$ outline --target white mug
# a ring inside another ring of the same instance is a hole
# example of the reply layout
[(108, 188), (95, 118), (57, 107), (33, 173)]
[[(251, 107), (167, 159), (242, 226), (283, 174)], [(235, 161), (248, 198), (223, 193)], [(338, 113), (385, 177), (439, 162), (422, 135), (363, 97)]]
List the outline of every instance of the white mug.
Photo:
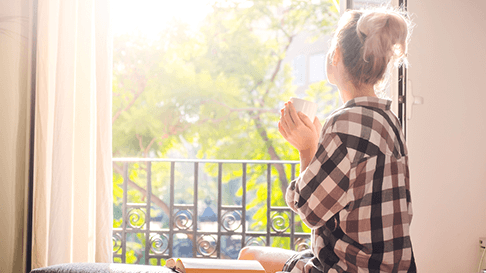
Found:
[(289, 99), (293, 104), (297, 112), (302, 112), (308, 116), (311, 122), (314, 122), (314, 119), (316, 115), (317, 109), (317, 104), (314, 102), (309, 101), (293, 97)]

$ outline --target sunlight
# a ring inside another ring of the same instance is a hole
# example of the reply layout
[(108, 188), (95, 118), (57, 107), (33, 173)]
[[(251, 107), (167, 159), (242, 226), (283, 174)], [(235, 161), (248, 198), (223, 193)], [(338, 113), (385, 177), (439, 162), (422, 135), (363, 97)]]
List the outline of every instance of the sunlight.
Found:
[(210, 3), (215, 1), (207, 0), (181, 0), (177, 1), (159, 0), (117, 0), (112, 3), (113, 31), (115, 35), (118, 35), (127, 33), (140, 32), (149, 37), (154, 37), (167, 25), (169, 21), (177, 19), (186, 23), (193, 27), (197, 26), (200, 21), (204, 19), (205, 15), (211, 11)]

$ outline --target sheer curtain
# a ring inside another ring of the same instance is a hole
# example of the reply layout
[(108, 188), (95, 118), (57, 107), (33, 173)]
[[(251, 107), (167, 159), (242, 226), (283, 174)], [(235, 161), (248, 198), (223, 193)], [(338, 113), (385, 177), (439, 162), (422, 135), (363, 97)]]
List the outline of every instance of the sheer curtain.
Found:
[(40, 0), (38, 5), (37, 70), (35, 148), (34, 177), (33, 236), (32, 267), (37, 268), (60, 263), (81, 262), (112, 262), (112, 222), (111, 101), (112, 65), (112, 40), (110, 24), (110, 0)]

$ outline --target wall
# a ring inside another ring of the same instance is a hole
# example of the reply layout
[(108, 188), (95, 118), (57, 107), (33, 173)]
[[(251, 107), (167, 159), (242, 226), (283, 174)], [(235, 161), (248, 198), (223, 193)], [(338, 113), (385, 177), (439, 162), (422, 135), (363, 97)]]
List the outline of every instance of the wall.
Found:
[(30, 39), (26, 38), (20, 38), (20, 34), (28, 38), (29, 14), (28, 0), (16, 1), (7, 1), (1, 0), (0, 5), (0, 16), (24, 16), (24, 22), (18, 17), (12, 22), (0, 22), (0, 28), (9, 30), (11, 35), (0, 34), (0, 159), (0, 232), (0, 272), (4, 273), (15, 272), (24, 272), (25, 230), (26, 209), (25, 209), (28, 162), (28, 156), (29, 102), (29, 48)]
[(413, 84), (413, 94), (424, 97), (424, 104), (414, 107), (408, 130), (408, 141), (410, 157), (412, 200), (414, 208), (414, 218), (412, 224), (412, 238), (419, 272), (476, 272), (479, 259), (478, 238), (486, 236), (486, 92), (485, 84), (486, 74), (486, 1), (482, 0), (412, 0), (408, 2), (409, 11), (413, 13), (416, 26), (413, 35), (409, 54), (411, 65), (409, 76)]

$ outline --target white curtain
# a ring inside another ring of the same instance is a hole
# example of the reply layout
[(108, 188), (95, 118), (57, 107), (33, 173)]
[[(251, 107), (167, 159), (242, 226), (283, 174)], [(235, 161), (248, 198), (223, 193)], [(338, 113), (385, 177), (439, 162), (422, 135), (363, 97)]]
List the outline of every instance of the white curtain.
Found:
[(55, 264), (75, 262), (112, 262), (112, 195), (111, 100), (112, 68), (112, 39), (110, 23), (110, 0), (39, 0), (38, 8), (36, 116), (35, 141), (33, 246), (32, 267), (37, 268)]

